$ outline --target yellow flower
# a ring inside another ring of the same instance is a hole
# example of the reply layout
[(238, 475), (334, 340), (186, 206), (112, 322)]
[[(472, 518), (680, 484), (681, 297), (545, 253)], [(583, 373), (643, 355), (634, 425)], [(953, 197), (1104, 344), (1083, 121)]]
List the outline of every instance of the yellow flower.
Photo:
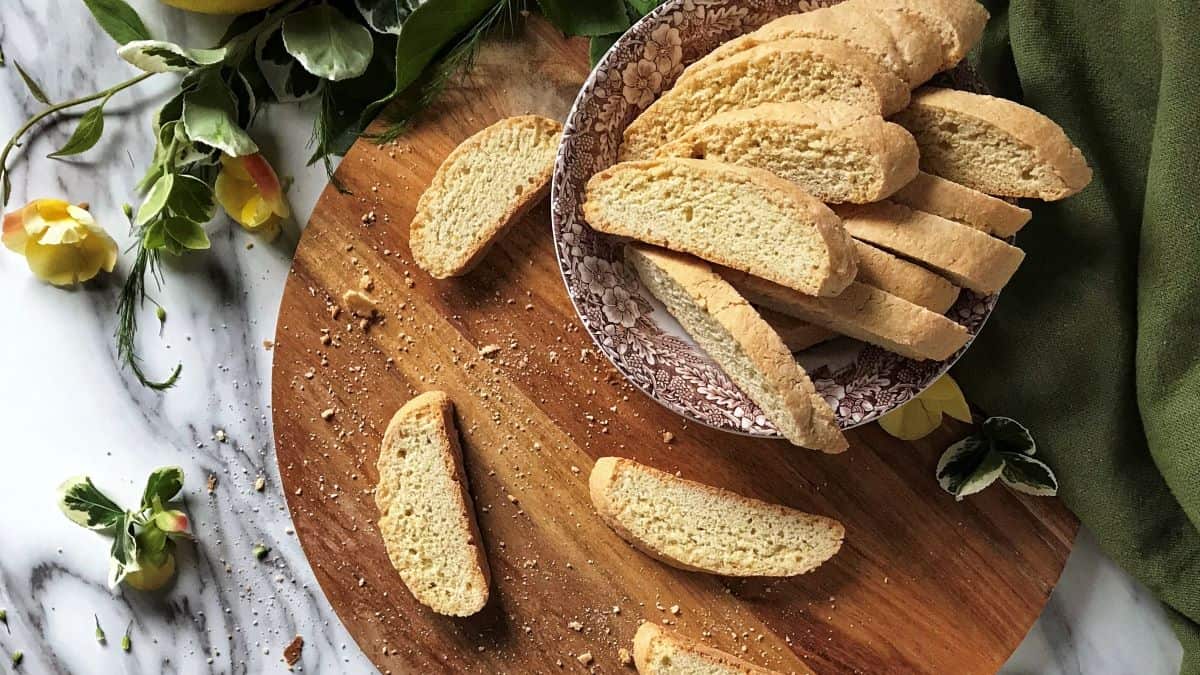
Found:
[(971, 422), (970, 409), (960, 389), (954, 380), (947, 373), (923, 392), (913, 399), (879, 419), (880, 426), (890, 435), (903, 440), (915, 440), (926, 436), (941, 425), (943, 413), (964, 422)]
[(228, 215), (248, 230), (261, 232), (272, 239), (278, 232), (280, 220), (290, 216), (290, 210), (284, 197), (281, 184), (273, 168), (260, 153), (241, 157), (223, 155), (221, 159), (222, 166), (215, 183), (216, 198)]
[(41, 280), (60, 286), (67, 286), (92, 279), (102, 270), (111, 273), (117, 261), (118, 248), (116, 243), (83, 206), (76, 206), (59, 199), (39, 199), (31, 202), (22, 208), (4, 215), (2, 241), (7, 248), (25, 257), (32, 272)]

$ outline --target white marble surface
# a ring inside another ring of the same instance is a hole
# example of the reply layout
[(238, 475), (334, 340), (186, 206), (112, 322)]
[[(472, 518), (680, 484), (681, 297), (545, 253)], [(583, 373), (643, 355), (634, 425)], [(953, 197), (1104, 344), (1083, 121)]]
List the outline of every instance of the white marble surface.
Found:
[[(170, 313), (160, 339), (151, 311), (144, 316), (143, 347), (149, 373), (164, 373), (178, 360), (185, 364), (181, 384), (165, 396), (143, 389), (116, 366), (112, 337), (117, 291), (130, 260), (108, 279), (73, 291), (56, 290), (32, 279), (22, 258), (0, 250), (0, 313), (6, 325), (0, 350), (0, 416), (3, 489), (0, 495), (0, 607), (7, 610), (10, 633), (0, 628), (0, 652), (24, 651), (24, 673), (282, 673), (281, 649), (296, 633), (305, 637), (304, 672), (372, 672), (372, 668), (322, 597), (295, 537), (279, 486), (270, 434), (269, 379), (271, 356), (261, 342), (273, 336), (276, 312), (296, 233), (279, 243), (245, 248), (254, 239), (223, 220), (210, 227), (214, 250), (168, 266), (166, 287), (155, 295)], [(1018, 674), (1116, 674), (1165, 675), (1178, 672), (1181, 651), (1154, 599), (1103, 556), (1084, 533), (1043, 616), (1002, 672)], [(152, 467), (178, 463), (187, 471), (187, 502), (198, 540), (181, 548), (179, 582), (164, 596), (106, 589), (106, 540), (69, 523), (55, 508), (55, 487), (64, 477), (84, 472), (121, 501), (134, 501)], [(19, 60), (55, 99), (74, 96), (131, 76), (131, 70), (116, 58), (113, 43), (93, 25), (79, 0), (3, 0), (0, 4), (0, 40), (11, 66), (0, 70), (0, 131), (6, 137), (37, 105), (25, 92), (11, 63)], [(105, 140), (80, 160), (60, 163), (43, 158), (68, 136), (71, 124), (53, 125), (25, 147), (14, 174), (14, 203), (49, 195), (90, 202), (96, 216), (125, 245), (121, 203), (137, 201), (132, 188), (151, 153), (150, 116), (170, 83), (161, 76), (112, 101)], [(308, 111), (275, 107), (266, 114), (256, 136), (283, 173), (296, 176), (289, 198), (302, 223), (325, 184), (321, 168), (305, 166)], [(135, 2), (155, 34), (201, 46), (219, 27), (143, 0)], [(126, 655), (115, 645), (128, 620), (133, 620), (133, 651)], [(107, 648), (95, 644), (91, 614), (97, 613), (111, 639)], [(256, 562), (250, 551), (259, 541), (274, 549), (267, 562)], [(208, 474), (219, 476), (214, 496), (203, 489)], [(251, 488), (258, 475), (266, 476), (265, 492)]]

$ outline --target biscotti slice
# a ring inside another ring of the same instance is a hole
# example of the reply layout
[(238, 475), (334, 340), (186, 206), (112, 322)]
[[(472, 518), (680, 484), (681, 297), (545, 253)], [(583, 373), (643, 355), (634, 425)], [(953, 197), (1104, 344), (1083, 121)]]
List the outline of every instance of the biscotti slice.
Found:
[(489, 597), (490, 573), (467, 484), (462, 452), (453, 418), (455, 407), (447, 394), (431, 390), (412, 399), (395, 414), (385, 431), (378, 463), (379, 481), (374, 497), (381, 515), (378, 525), (390, 559), (405, 584), (418, 601), (443, 615), (470, 616), (483, 608)]
[(958, 298), (960, 289), (942, 276), (911, 262), (907, 261), (869, 244), (856, 240), (855, 244), (859, 262), (859, 269), (856, 281), (878, 288), (939, 314), (945, 313)]
[(720, 113), (688, 131), (679, 139), (661, 147), (657, 155), (706, 159), (765, 169), (796, 184), (821, 201), (829, 203), (869, 203), (885, 198), (910, 181), (918, 171), (919, 156), (915, 141), (902, 127), (843, 103), (792, 102), (763, 104), (757, 107)]
[(768, 670), (685, 637), (674, 631), (663, 628), (647, 620), (639, 626), (634, 639), (633, 658), (639, 675), (779, 675), (776, 671)]
[(928, 266), (960, 285), (982, 293), (995, 293), (1002, 289), (1022, 262), (1024, 254), (1021, 250), (972, 227), (887, 201), (874, 204), (838, 206), (838, 211), (848, 232), (856, 238)]
[(975, 0), (847, 0), (846, 5), (870, 9), (901, 11), (909, 14), (923, 23), (938, 36), (942, 47), (942, 69), (950, 69), (960, 62), (980, 38), (989, 17), (987, 10)]
[(663, 303), (685, 330), (743, 392), (761, 408), (763, 413), (784, 437), (796, 445), (832, 453), (844, 451), (848, 443), (839, 428), (833, 411), (779, 337), (741, 296), (703, 261), (682, 254), (635, 244), (626, 247), (626, 258), (637, 271), (644, 286)]
[(732, 492), (689, 480), (623, 458), (604, 457), (597, 460), (588, 479), (591, 499), (600, 517), (623, 538), (648, 555), (681, 569), (731, 576), (789, 577), (811, 571), (839, 552), (844, 536), (844, 527), (836, 520), (738, 495)]
[(799, 293), (768, 281), (735, 270), (719, 269), (719, 273), (745, 298), (756, 305), (789, 315), (916, 360), (945, 360), (966, 344), (969, 334), (964, 327), (942, 315), (869, 285), (856, 282), (835, 298), (819, 298)]
[(854, 279), (856, 270), (853, 246), (834, 212), (793, 184), (762, 170), (705, 160), (668, 158), (615, 165), (593, 176), (587, 184), (583, 212), (588, 223), (596, 230), (670, 248), (753, 273), (813, 295), (835, 295)]
[(906, 84), (874, 59), (855, 49), (834, 41), (798, 38), (759, 45), (699, 71), (677, 83), (644, 111), (625, 130), (620, 160), (648, 159), (661, 145), (680, 137), (689, 128), (727, 110), (754, 107), (763, 103), (813, 100), (844, 102), (874, 114), (889, 115), (907, 106), (909, 90)]
[(999, 237), (1009, 237), (1019, 231), (1030, 219), (1032, 215), (1030, 211), (1003, 200), (928, 173), (920, 172), (915, 179), (891, 196), (891, 200), (919, 210), (971, 226)]
[(872, 12), (882, 21), (889, 31), (898, 51), (907, 67), (907, 81), (911, 89), (919, 87), (943, 69), (944, 53), (940, 34), (934, 25), (920, 19), (913, 13), (892, 8), (879, 6), (865, 7), (847, 2), (834, 6), (843, 11), (855, 10)]
[(787, 348), (793, 352), (798, 352), (837, 337), (837, 333), (820, 326), (806, 322), (798, 318), (765, 308), (756, 306), (756, 310), (764, 321), (777, 333)]
[(1092, 173), (1080, 150), (1073, 145), (1060, 126), (1037, 111), (1005, 99), (957, 90), (926, 87), (915, 93), (912, 104), (892, 119), (912, 132), (919, 145), (923, 170), (991, 195), (1059, 200), (1077, 193), (1091, 181)]
[(444, 278), (466, 274), (482, 259), (491, 245), (516, 221), (548, 193), (561, 127), (557, 121), (531, 115), (504, 119), (475, 134), (458, 146), (440, 165), (429, 187), (421, 196), (410, 229), (410, 244), (415, 262), (434, 277)]

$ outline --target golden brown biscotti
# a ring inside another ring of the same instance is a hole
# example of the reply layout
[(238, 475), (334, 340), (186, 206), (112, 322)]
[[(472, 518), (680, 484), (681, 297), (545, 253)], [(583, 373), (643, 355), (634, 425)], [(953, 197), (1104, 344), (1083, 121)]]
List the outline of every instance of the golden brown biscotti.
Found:
[[(646, 621), (639, 626), (634, 639), (633, 658), (639, 675), (780, 675), (776, 671), (768, 670), (685, 637), (678, 632), (663, 628), (650, 621)], [(806, 668), (803, 672), (811, 675), (812, 671)]]
[(894, 194), (891, 200), (909, 207), (971, 226), (999, 237), (1009, 237), (1019, 231), (1030, 219), (1032, 215), (1030, 211), (1006, 201), (928, 173), (920, 172), (917, 177)]
[(874, 204), (838, 206), (838, 211), (848, 232), (856, 238), (930, 267), (960, 285), (982, 293), (995, 293), (1002, 289), (1022, 262), (1024, 254), (1021, 250), (972, 227), (887, 201)]
[(889, 115), (904, 108), (909, 101), (909, 89), (905, 83), (872, 58), (855, 49), (834, 41), (797, 38), (759, 45), (699, 71), (677, 83), (644, 111), (626, 128), (619, 157), (622, 161), (651, 158), (659, 147), (681, 136), (691, 127), (727, 110), (753, 107), (761, 104), (810, 100), (843, 102), (875, 114)]
[(952, 306), (959, 296), (960, 289), (945, 278), (931, 271), (864, 242), (855, 239), (855, 244), (859, 259), (859, 270), (856, 281), (878, 288), (938, 314), (943, 314)]
[(784, 437), (796, 445), (832, 453), (843, 451), (849, 446), (838, 425), (833, 411), (779, 337), (746, 301), (706, 263), (690, 256), (638, 244), (626, 246), (626, 258), (636, 270), (644, 286), (661, 301), (697, 344), (762, 411)]
[(712, 160), (765, 169), (796, 184), (821, 201), (829, 203), (869, 203), (885, 198), (912, 180), (918, 171), (919, 156), (916, 144), (910, 134), (900, 126), (846, 104), (837, 102), (767, 103), (753, 108), (723, 112), (687, 131), (682, 137), (659, 148), (657, 155)]
[(790, 351), (798, 352), (837, 337), (837, 333), (786, 314), (780, 313), (764, 307), (755, 306), (756, 310), (764, 321), (776, 332)]
[(790, 315), (841, 334), (873, 344), (906, 357), (919, 360), (945, 360), (966, 344), (970, 336), (964, 327), (942, 315), (869, 285), (855, 282), (840, 295), (832, 298), (822, 298), (801, 294), (768, 281), (737, 271), (724, 268), (717, 270), (744, 298), (759, 306)]
[(404, 405), (394, 416), (386, 429), (378, 462), (379, 481), (374, 498), (381, 515), (378, 523), (390, 560), (416, 599), (436, 612), (452, 616), (469, 616), (481, 610), (489, 598), (490, 573), (468, 488), (451, 398), (443, 392), (432, 391), (421, 394)]
[(444, 278), (466, 274), (485, 256), (488, 249), (517, 220), (548, 193), (554, 160), (562, 127), (557, 121), (530, 115), (504, 119), (478, 132), (459, 145), (440, 165), (430, 185), (421, 196), (410, 229), (410, 243), (415, 263), (436, 278)]
[(665, 247), (756, 274), (813, 295), (837, 295), (856, 275), (854, 247), (836, 215), (826, 206), (791, 183), (762, 170), (705, 160), (667, 158), (618, 164), (593, 176), (587, 183), (583, 212), (588, 223), (596, 230)]
[(939, 36), (942, 47), (942, 69), (950, 69), (960, 62), (981, 37), (989, 16), (987, 10), (975, 0), (847, 0), (845, 4), (870, 9), (901, 11), (910, 14)]
[(907, 81), (911, 89), (919, 87), (942, 70), (945, 56), (940, 35), (935, 25), (919, 18), (916, 14), (891, 7), (883, 6), (866, 7), (845, 2), (835, 6), (846, 11), (853, 9), (859, 11), (869, 11), (875, 14), (889, 30), (897, 49), (907, 66), (908, 74)]
[(1035, 110), (1005, 99), (957, 90), (926, 87), (914, 93), (912, 105), (892, 118), (911, 132), (920, 146), (922, 170), (991, 195), (1059, 200), (1077, 193), (1091, 181), (1092, 173), (1080, 150), (1074, 146), (1059, 125)]
[(838, 521), (736, 494), (730, 491), (692, 481), (624, 458), (604, 457), (597, 460), (589, 476), (589, 495), (600, 517), (626, 541), (656, 559), (679, 569), (739, 577), (752, 576), (782, 577), (795, 576), (813, 570), (838, 552), (844, 539), (845, 529)]

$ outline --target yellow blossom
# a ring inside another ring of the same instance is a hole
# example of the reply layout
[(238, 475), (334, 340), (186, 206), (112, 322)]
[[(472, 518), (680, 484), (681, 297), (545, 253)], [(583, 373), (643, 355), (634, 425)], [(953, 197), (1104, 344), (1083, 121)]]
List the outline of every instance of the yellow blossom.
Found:
[(248, 230), (260, 232), (272, 238), (278, 231), (281, 220), (290, 216), (290, 210), (284, 197), (282, 187), (274, 170), (260, 153), (241, 157), (221, 156), (222, 168), (215, 182), (215, 196), (228, 215)]
[(60, 286), (67, 286), (92, 279), (102, 270), (111, 273), (117, 261), (118, 249), (116, 242), (98, 225), (86, 208), (56, 199), (37, 199), (18, 210), (4, 215), (2, 241), (7, 248), (25, 257), (32, 272), (41, 280)]
[(913, 399), (879, 419), (880, 426), (890, 435), (903, 440), (915, 440), (926, 436), (941, 425), (943, 413), (964, 422), (971, 422), (970, 409), (960, 389), (954, 380), (946, 373), (923, 392)]

